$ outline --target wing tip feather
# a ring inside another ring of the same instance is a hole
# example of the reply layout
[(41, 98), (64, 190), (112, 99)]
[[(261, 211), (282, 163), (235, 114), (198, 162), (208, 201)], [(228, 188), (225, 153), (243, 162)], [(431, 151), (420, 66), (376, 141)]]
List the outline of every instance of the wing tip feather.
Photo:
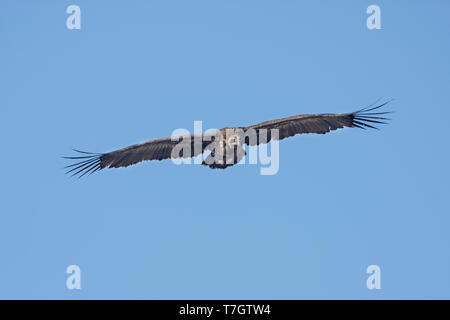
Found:
[(380, 100), (379, 98), (376, 102), (364, 108), (354, 112), (350, 114), (352, 118), (352, 126), (355, 127), (364, 129), (368, 128), (380, 130), (375, 124), (389, 124), (385, 121), (389, 121), (392, 119), (383, 116), (387, 114), (393, 113), (393, 111), (372, 112), (379, 109), (383, 107), (395, 99), (391, 99), (375, 106), (372, 106)]
[(85, 154), (84, 156), (63, 156), (62, 158), (70, 160), (82, 160), (66, 166), (65, 165), (64, 169), (68, 169), (64, 174), (72, 174), (69, 176), (73, 177), (78, 175), (78, 179), (89, 173), (89, 175), (99, 170), (103, 169), (101, 162), (103, 154), (99, 153), (93, 153), (82, 151), (75, 149), (71, 149), (75, 152)]

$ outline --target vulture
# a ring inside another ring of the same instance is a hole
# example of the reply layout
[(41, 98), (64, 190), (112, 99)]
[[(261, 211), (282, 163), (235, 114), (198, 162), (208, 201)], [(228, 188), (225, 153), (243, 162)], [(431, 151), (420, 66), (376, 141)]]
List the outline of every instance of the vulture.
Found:
[(195, 157), (209, 150), (209, 155), (203, 160), (202, 164), (213, 169), (224, 169), (237, 163), (246, 155), (244, 145), (253, 146), (267, 143), (272, 140), (281, 140), (299, 134), (305, 134), (309, 133), (324, 134), (334, 130), (346, 127), (364, 129), (368, 128), (377, 129), (376, 124), (386, 124), (385, 114), (391, 113), (378, 110), (390, 101), (374, 106), (372, 105), (354, 112), (344, 113), (302, 114), (260, 123), (246, 127), (228, 127), (207, 133), (186, 135), (155, 139), (133, 145), (107, 153), (93, 153), (76, 150), (77, 156), (62, 157), (76, 162), (65, 167), (68, 173), (81, 177), (105, 168), (113, 168), (126, 167), (147, 160), (157, 160)]

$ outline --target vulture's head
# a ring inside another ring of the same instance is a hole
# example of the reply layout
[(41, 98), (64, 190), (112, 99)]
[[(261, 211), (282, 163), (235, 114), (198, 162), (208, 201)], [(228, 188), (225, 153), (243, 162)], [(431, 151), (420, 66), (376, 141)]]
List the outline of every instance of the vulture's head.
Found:
[(239, 135), (235, 134), (233, 134), (227, 137), (227, 144), (229, 147), (238, 146), (242, 144)]
[(224, 141), (227, 147), (231, 147), (240, 146), (244, 143), (244, 131), (240, 128), (235, 128), (227, 127), (229, 128), (224, 128), (221, 133), (222, 133), (222, 138)]

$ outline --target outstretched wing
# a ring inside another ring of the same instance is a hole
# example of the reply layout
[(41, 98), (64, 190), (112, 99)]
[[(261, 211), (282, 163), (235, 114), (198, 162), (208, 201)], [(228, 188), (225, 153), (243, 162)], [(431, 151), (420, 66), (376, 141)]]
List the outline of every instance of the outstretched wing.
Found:
[[(390, 120), (382, 116), (391, 112), (384, 112), (374, 111), (386, 105), (389, 101), (374, 107), (368, 107), (351, 113), (339, 114), (310, 114), (293, 116), (275, 120), (268, 121), (244, 128), (247, 134), (252, 128), (255, 132), (257, 139), (245, 139), (246, 144), (253, 145), (257, 144), (268, 143), (272, 138), (271, 133), (271, 129), (278, 129), (278, 140), (279, 140), (299, 134), (311, 133), (324, 134), (334, 130), (346, 127), (355, 127), (363, 129), (370, 128), (376, 129), (375, 124), (385, 124), (384, 120)], [(261, 133), (265, 129), (264, 135)]]
[(91, 153), (77, 150), (73, 150), (83, 155), (64, 157), (62, 158), (73, 160), (78, 160), (80, 161), (65, 167), (69, 170), (65, 173), (72, 173), (72, 175), (78, 175), (81, 177), (86, 174), (90, 174), (107, 167), (114, 168), (125, 167), (147, 160), (160, 160), (172, 158), (185, 158), (194, 157), (202, 153), (208, 146), (212, 142), (211, 137), (215, 137), (213, 132), (206, 135), (188, 135), (175, 137), (163, 138), (151, 140), (107, 153)]

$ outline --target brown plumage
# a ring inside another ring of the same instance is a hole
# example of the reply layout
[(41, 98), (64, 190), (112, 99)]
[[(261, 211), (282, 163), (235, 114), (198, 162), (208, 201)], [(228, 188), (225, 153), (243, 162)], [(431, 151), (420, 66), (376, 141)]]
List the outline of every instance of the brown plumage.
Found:
[[(352, 113), (336, 114), (309, 114), (293, 116), (275, 120), (271, 120), (247, 127), (230, 127), (205, 134), (163, 138), (151, 140), (107, 153), (91, 153), (77, 150), (73, 150), (84, 155), (63, 158), (80, 161), (65, 167), (69, 169), (66, 173), (83, 176), (107, 167), (111, 168), (126, 167), (147, 160), (160, 160), (172, 158), (184, 158), (196, 156), (208, 150), (212, 153), (201, 163), (212, 168), (226, 168), (239, 162), (245, 154), (242, 144), (257, 145), (268, 142), (276, 137), (272, 137), (274, 130), (278, 130), (278, 141), (298, 134), (313, 133), (324, 134), (334, 130), (346, 127), (355, 127), (363, 129), (370, 128), (377, 129), (373, 124), (384, 124), (387, 119), (381, 116), (391, 112), (373, 112), (386, 105), (389, 101), (377, 106), (365, 108)], [(232, 149), (231, 156), (227, 156)]]

